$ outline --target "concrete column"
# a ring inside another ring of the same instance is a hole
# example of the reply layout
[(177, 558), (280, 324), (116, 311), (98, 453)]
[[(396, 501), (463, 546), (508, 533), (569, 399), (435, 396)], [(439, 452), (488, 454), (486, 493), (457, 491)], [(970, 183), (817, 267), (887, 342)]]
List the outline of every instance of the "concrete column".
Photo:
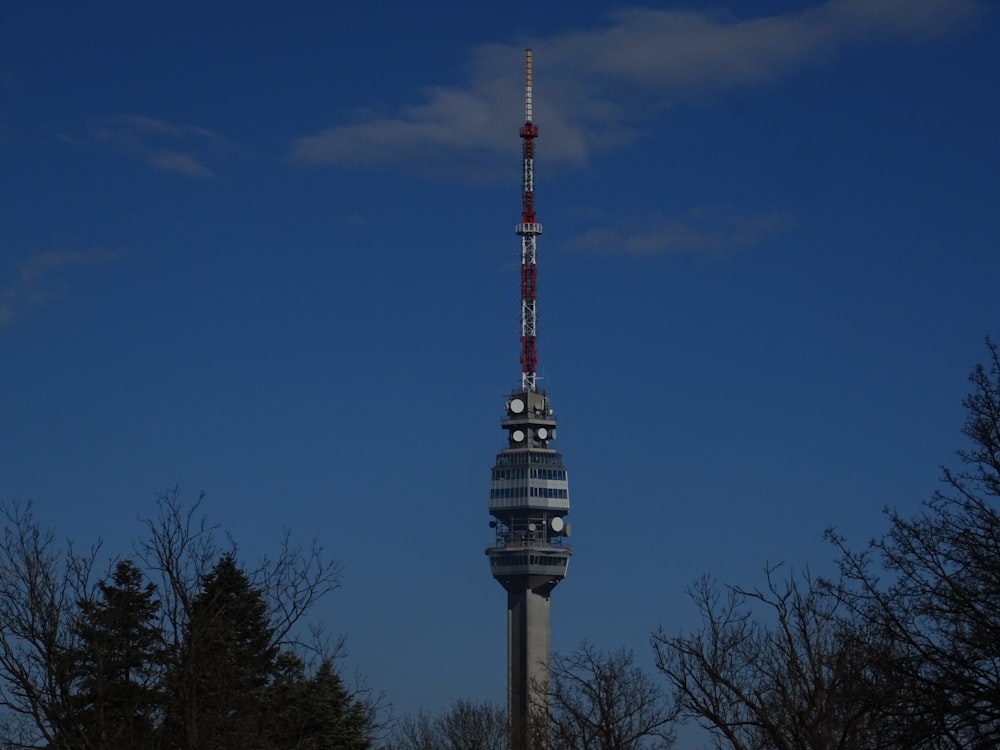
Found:
[(550, 645), (550, 599), (551, 585), (545, 585), (539, 590), (524, 589), (508, 592), (508, 711), (511, 729), (511, 750), (539, 750), (536, 743), (531, 743), (530, 719), (533, 713), (544, 712), (547, 703)]

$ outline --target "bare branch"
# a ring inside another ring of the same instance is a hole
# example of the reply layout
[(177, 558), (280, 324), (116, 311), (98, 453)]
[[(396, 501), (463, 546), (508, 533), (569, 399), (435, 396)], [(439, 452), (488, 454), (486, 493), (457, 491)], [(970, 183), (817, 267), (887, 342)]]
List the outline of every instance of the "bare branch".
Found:
[[(863, 657), (862, 640), (852, 621), (842, 615), (840, 602), (827, 587), (807, 574), (781, 581), (776, 574), (780, 567), (765, 567), (765, 589), (729, 588), (727, 596), (711, 579), (702, 579), (691, 589), (691, 597), (702, 614), (702, 629), (692, 634), (668, 635), (661, 630), (652, 637), (658, 667), (672, 684), (683, 715), (698, 722), (713, 734), (717, 747), (730, 747), (736, 750), (838, 750), (877, 747), (868, 743), (878, 735), (881, 701), (875, 701), (870, 672)], [(764, 617), (771, 624), (761, 625), (754, 617)]]
[(32, 503), (0, 503), (0, 515), (5, 523), (0, 543), (0, 704), (10, 712), (9, 720), (17, 726), (16, 736), (40, 738), (48, 743), (61, 730), (60, 724), (67, 719), (59, 710), (68, 692), (70, 680), (63, 657), (73, 641), (69, 614), (78, 601), (91, 595), (91, 576), (99, 545), (84, 554), (77, 554), (70, 544), (61, 551), (53, 532), (40, 526), (35, 518)]
[(673, 725), (677, 712), (658, 685), (635, 664), (634, 652), (622, 649), (606, 653), (587, 641), (570, 654), (553, 654), (547, 701), (536, 708), (546, 717), (553, 750), (665, 750), (673, 745)]

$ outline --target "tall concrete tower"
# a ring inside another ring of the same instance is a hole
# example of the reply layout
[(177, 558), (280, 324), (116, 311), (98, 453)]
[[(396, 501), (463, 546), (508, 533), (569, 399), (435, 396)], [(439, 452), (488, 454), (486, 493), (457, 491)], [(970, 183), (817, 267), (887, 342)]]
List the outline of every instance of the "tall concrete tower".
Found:
[(570, 530), (564, 518), (569, 512), (568, 479), (561, 455), (551, 446), (556, 436), (556, 423), (547, 393), (536, 388), (536, 288), (537, 270), (536, 239), (543, 232), (534, 211), (533, 170), (534, 140), (539, 132), (532, 119), (532, 52), (526, 51), (525, 123), (519, 131), (523, 142), (523, 201), (521, 221), (515, 231), (521, 238), (521, 385), (507, 399), (501, 426), (507, 435), (507, 446), (498, 453), (491, 477), (489, 509), (496, 532), (495, 543), (486, 550), (493, 576), (507, 590), (508, 650), (508, 709), (511, 731), (511, 750), (526, 750), (534, 745), (531, 717), (544, 711), (549, 677), (550, 632), (550, 596), (555, 586), (565, 577), (571, 550), (564, 542)]

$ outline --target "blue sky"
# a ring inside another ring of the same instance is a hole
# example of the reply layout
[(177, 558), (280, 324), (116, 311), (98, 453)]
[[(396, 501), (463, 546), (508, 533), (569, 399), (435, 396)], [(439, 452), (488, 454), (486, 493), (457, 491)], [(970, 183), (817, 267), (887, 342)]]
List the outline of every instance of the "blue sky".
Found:
[(504, 395), (519, 383), (518, 284), (523, 49), (534, 48), (537, 207), (545, 233), (539, 240), (539, 368), (559, 418), (559, 446), (570, 472), (575, 554), (566, 581), (554, 592), (553, 645), (567, 651), (583, 638), (648, 654), (649, 631), (695, 624), (683, 588), (702, 573), (753, 585), (766, 561), (828, 570), (832, 555), (820, 533), (832, 524), (860, 543), (883, 528), (882, 507), (917, 508), (960, 443), (965, 377), (998, 327), (1000, 259), (1000, 22), (995, 7), (976, 0), (776, 0), (639, 6), (580, 2), (569, 15), (556, 6), (278, 3), (7, 3), (0, 19), (0, 497), (30, 499), (60, 534), (124, 551), (159, 491), (176, 484), (235, 536), (248, 559), (270, 550), (283, 527), (320, 542), (345, 564), (344, 585), (316, 613), (349, 638), (350, 662), (401, 711), (438, 708), (458, 697), (503, 699), (505, 593), (488, 575), (488, 476), (504, 437), (499, 427)]

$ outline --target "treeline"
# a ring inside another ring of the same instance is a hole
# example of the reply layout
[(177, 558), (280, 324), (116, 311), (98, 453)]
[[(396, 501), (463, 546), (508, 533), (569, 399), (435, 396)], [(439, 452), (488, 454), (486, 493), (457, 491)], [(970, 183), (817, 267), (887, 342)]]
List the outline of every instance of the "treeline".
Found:
[[(550, 682), (539, 686), (530, 750), (670, 750), (683, 723), (697, 723), (719, 750), (994, 750), (1000, 744), (1000, 350), (988, 339), (989, 360), (972, 371), (958, 467), (944, 468), (940, 488), (913, 517), (888, 509), (886, 531), (860, 550), (829, 529), (827, 536), (840, 567), (837, 577), (821, 578), (780, 568), (766, 570), (763, 587), (724, 585), (706, 576), (689, 589), (702, 623), (689, 633), (660, 628), (650, 635), (655, 669), (643, 671), (632, 652), (583, 644), (573, 652), (553, 655)], [(461, 699), (443, 711), (400, 717), (389, 725), (372, 695), (346, 686), (335, 666), (341, 644), (314, 632), (305, 644), (295, 638), (316, 600), (339, 586), (339, 566), (323, 560), (318, 549), (296, 547), (286, 538), (275, 558), (248, 569), (197, 515), (172, 491), (160, 499), (158, 516), (147, 521), (131, 555), (118, 560), (104, 578), (93, 575), (99, 552), (67, 549), (34, 520), (31, 505), (4, 505), (0, 556), (0, 747), (63, 750), (368, 750), (508, 750), (507, 719), (503, 707)]]
[(118, 560), (105, 578), (93, 582), (98, 550), (81, 553), (61, 545), (35, 520), (31, 505), (7, 504), (2, 509), (6, 522), (0, 547), (0, 695), (3, 708), (0, 742), (4, 748), (48, 748), (52, 750), (269, 750), (282, 748), (364, 750), (371, 747), (378, 723), (378, 707), (366, 692), (348, 689), (334, 665), (341, 645), (314, 631), (307, 644), (293, 639), (304, 616), (319, 598), (339, 585), (338, 564), (323, 561), (318, 548), (295, 548), (286, 536), (277, 557), (248, 570), (241, 566), (231, 545), (219, 545), (214, 529), (197, 516), (197, 503), (185, 509), (176, 490), (161, 496), (158, 517), (145, 521), (145, 533), (129, 557)]
[[(551, 683), (541, 687), (532, 750), (662, 750), (676, 746), (676, 729), (685, 722), (700, 725), (718, 750), (995, 750), (1000, 744), (1000, 351), (988, 339), (989, 360), (972, 371), (963, 432), (967, 440), (955, 468), (943, 468), (941, 487), (913, 518), (888, 508), (888, 529), (864, 547), (856, 549), (831, 529), (826, 534), (840, 567), (837, 577), (820, 578), (782, 568), (766, 568), (763, 586), (751, 588), (722, 584), (707, 576), (691, 586), (689, 597), (701, 616), (701, 625), (689, 633), (660, 628), (650, 635), (656, 669), (648, 674), (636, 666), (632, 652), (602, 651), (587, 643), (571, 655), (554, 657)], [(437, 715), (419, 714), (397, 724), (387, 746), (393, 750), (505, 750), (505, 715), (500, 707), (459, 701)]]

